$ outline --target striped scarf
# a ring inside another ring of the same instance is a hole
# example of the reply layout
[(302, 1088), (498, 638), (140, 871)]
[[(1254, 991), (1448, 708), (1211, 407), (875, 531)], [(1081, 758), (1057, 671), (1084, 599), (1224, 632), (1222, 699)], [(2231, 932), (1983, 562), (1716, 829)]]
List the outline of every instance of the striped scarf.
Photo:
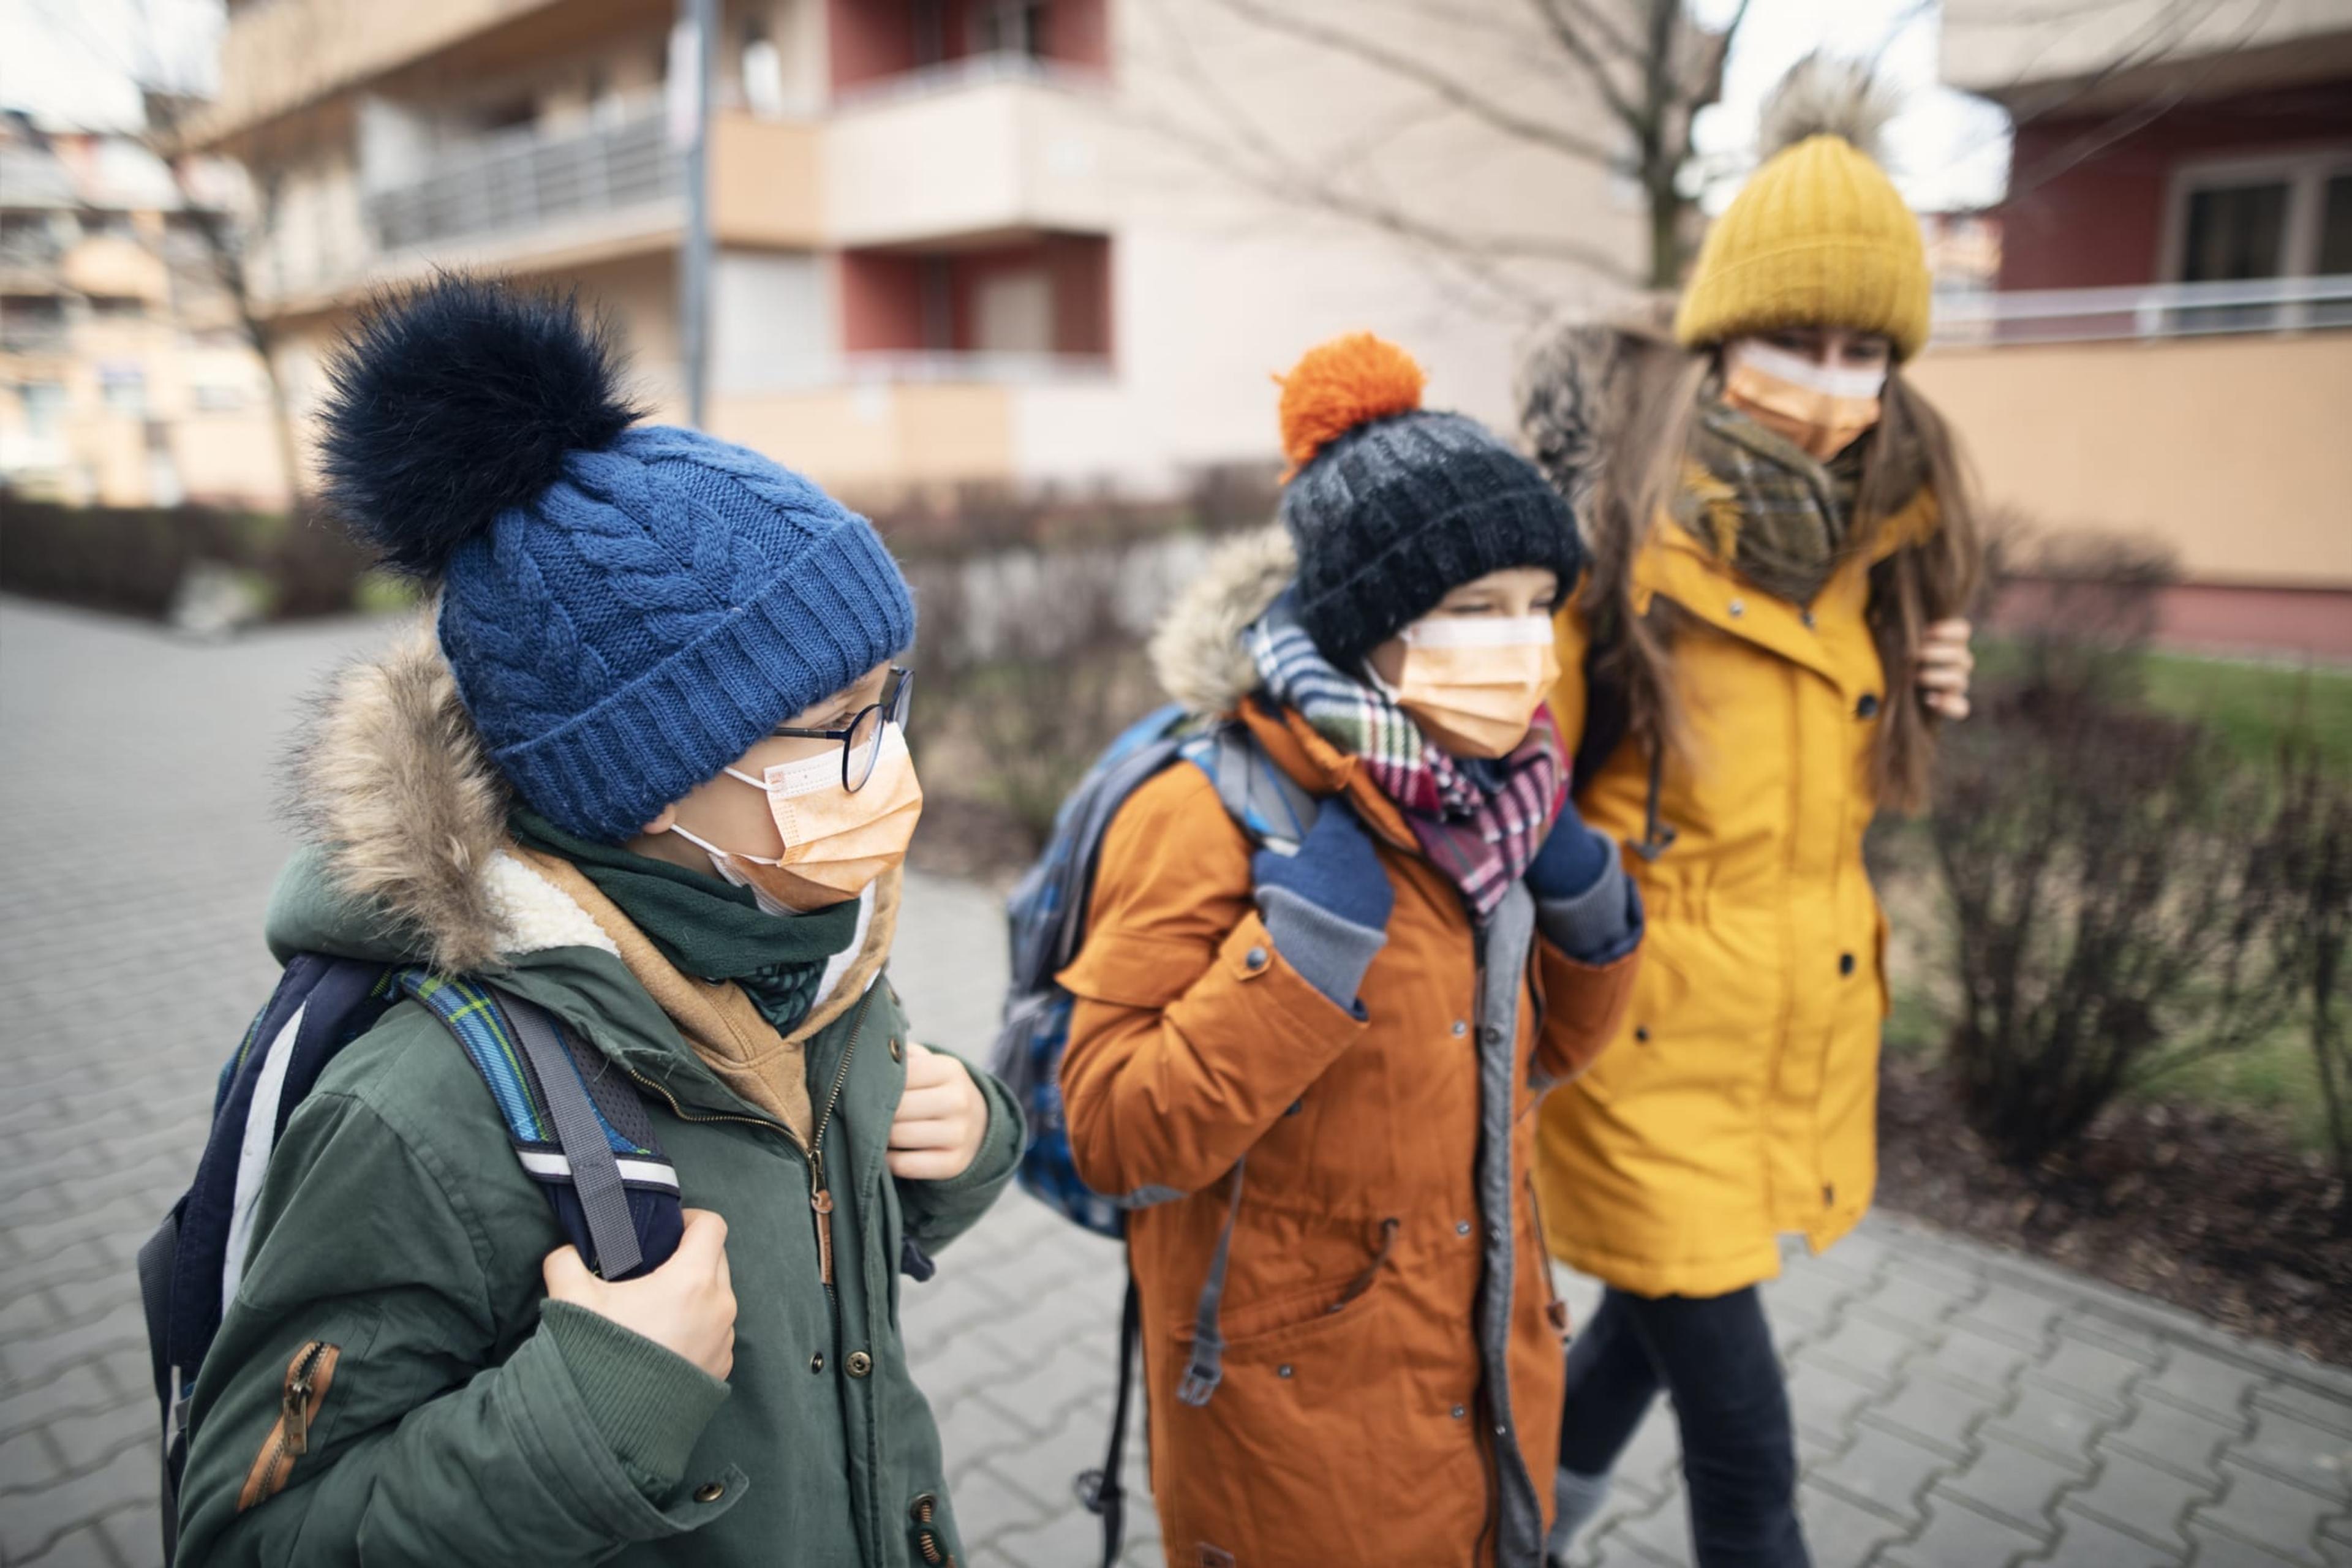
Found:
[(1566, 794), (1568, 767), (1549, 708), (1538, 707), (1527, 739), (1509, 755), (1494, 761), (1457, 759), (1428, 742), (1414, 721), (1385, 693), (1339, 670), (1323, 658), (1296, 619), (1292, 591), (1286, 591), (1243, 637), (1269, 698), (1298, 712), (1314, 731), (1343, 752), (1361, 759), (1382, 795), (1401, 809), (1429, 860), (1457, 886), (1479, 922), (1490, 916), (1543, 845)]

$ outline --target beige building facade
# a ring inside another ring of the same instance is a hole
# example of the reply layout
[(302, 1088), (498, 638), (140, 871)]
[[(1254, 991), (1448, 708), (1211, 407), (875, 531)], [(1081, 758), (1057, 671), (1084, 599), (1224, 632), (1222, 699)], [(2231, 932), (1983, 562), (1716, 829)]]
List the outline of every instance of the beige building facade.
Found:
[(1993, 509), (2042, 534), (2093, 533), (2138, 539), (2170, 552), (2183, 575), (2165, 605), (2165, 634), (2177, 642), (2352, 658), (2352, 0), (2223, 0), (2187, 6), (2141, 0), (2095, 7), (2021, 8), (2001, 0), (1945, 0), (1942, 59), (1947, 80), (2001, 102), (2016, 122), (2009, 197), (2000, 209), (2000, 264), (1992, 291), (1940, 300), (1936, 339), (1915, 374), (1959, 427)]
[(44, 132), (21, 116), (0, 119), (0, 482), (25, 494), (80, 505), (171, 506), (187, 500), (270, 510), (285, 505), (285, 478), (262, 362), (241, 333), (172, 173), (141, 143), (123, 136)]
[[(1446, 112), (1391, 76), (1202, 0), (732, 0), (723, 7), (708, 190), (716, 243), (708, 421), (713, 430), (858, 493), (956, 480), (1171, 488), (1203, 466), (1274, 459), (1273, 372), (1328, 333), (1369, 326), (1407, 343), (1433, 371), (1432, 400), (1504, 421), (1515, 351), (1538, 313), (1609, 298), (1634, 273), (1642, 212), (1607, 172)], [(650, 402), (673, 419), (684, 409), (677, 303), (686, 197), (671, 81), (673, 0), (247, 0), (231, 5), (219, 100), (204, 142), (246, 162), (262, 195), (256, 289), (279, 333), (278, 366), (299, 412), (316, 395), (319, 355), (370, 290), (463, 266), (574, 287), (620, 325)], [(1602, 119), (1532, 43), (1530, 9), (1509, 0), (1474, 0), (1449, 24), (1345, 0), (1297, 0), (1307, 13), (1407, 53), (1434, 50), (1505, 100), (1597, 139)]]

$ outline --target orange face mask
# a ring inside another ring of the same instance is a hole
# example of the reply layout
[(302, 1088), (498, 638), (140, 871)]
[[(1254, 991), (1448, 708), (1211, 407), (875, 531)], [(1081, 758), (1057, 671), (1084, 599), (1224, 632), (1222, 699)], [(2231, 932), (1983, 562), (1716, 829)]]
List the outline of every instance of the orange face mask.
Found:
[(1885, 373), (1827, 367), (1765, 343), (1745, 339), (1729, 344), (1724, 353), (1726, 401), (1821, 461), (1828, 460), (1880, 421)]
[(859, 791), (844, 788), (839, 751), (766, 768), (761, 779), (728, 768), (727, 775), (765, 791), (784, 848), (779, 857), (754, 856), (717, 847), (679, 826), (671, 829), (710, 854), (715, 867), (725, 880), (752, 889), (762, 908), (772, 913), (807, 911), (855, 899), (904, 857), (920, 815), (923, 794), (902, 733), (896, 724), (887, 725), (873, 772)]
[(1454, 755), (1487, 758), (1505, 757), (1526, 738), (1532, 717), (1559, 677), (1560, 668), (1552, 624), (1545, 616), (1502, 618), (1434, 616), (1408, 626), (1401, 635), (1407, 648), (1395, 699), (1431, 740)]

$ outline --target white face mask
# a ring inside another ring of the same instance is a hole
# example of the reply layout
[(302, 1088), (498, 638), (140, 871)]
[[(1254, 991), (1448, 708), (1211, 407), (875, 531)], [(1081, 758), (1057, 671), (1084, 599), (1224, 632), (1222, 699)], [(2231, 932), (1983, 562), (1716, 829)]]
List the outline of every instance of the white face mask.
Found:
[(1533, 715), (1558, 679), (1560, 671), (1554, 626), (1546, 616), (1507, 617), (1433, 616), (1407, 626), (1400, 635), (1407, 649), (1393, 697), (1430, 739), (1454, 755), (1496, 758), (1508, 754), (1525, 739)]

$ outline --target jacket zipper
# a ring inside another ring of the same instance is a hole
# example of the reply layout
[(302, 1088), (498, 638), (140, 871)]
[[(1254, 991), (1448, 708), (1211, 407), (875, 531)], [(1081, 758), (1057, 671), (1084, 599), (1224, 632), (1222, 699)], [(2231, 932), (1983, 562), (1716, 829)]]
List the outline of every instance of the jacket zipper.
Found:
[(340, 1354), (339, 1347), (322, 1341), (310, 1341), (299, 1348), (288, 1367), (281, 1384), (279, 1415), (240, 1493), (237, 1510), (241, 1512), (276, 1495), (288, 1485), (295, 1461), (308, 1451), (310, 1429), (325, 1400)]
[(814, 1215), (822, 1279), (831, 1298), (835, 1283), (831, 1219), (833, 1199), (823, 1173), (822, 1139), (845, 1085), (846, 1074), (878, 981), (861, 997), (828, 1099), (809, 1139), (803, 1140), (785, 1123), (766, 1118), (727, 1113), (696, 1113), (687, 1111), (670, 1090), (624, 1062), (618, 1063), (625, 1076), (660, 1099), (682, 1121), (709, 1123), (731, 1121), (781, 1133), (803, 1153), (810, 1169), (811, 1205)]
[(828, 1099), (815, 1123), (810, 1139), (809, 1162), (812, 1208), (815, 1217), (822, 1280), (830, 1293), (835, 1284), (834, 1242), (832, 1227), (834, 1203), (824, 1172), (823, 1139), (844, 1089), (852, 1059), (876, 988), (869, 985), (856, 1010)]

